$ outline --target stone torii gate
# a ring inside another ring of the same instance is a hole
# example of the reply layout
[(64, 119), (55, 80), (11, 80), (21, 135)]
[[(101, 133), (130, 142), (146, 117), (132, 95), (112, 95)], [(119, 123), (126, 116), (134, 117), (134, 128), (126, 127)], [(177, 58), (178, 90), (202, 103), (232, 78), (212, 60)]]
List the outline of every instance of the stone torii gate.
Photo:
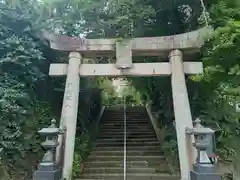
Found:
[[(196, 74), (204, 72), (202, 62), (183, 61), (183, 59), (189, 59), (193, 58), (193, 54), (197, 53), (204, 42), (205, 38), (207, 38), (212, 31), (211, 27), (206, 27), (195, 31), (177, 35), (162, 37), (153, 37), (126, 39), (119, 41), (115, 39), (85, 39), (75, 38), (59, 35), (55, 35), (44, 32), (44, 36), (50, 43), (51, 48), (57, 50), (70, 52), (68, 64), (51, 64), (49, 74), (51, 76), (67, 76), (61, 117), (60, 128), (66, 128), (65, 134), (59, 137), (59, 141), (60, 145), (57, 151), (57, 162), (62, 163), (63, 169), (62, 177), (70, 180), (71, 176), (73, 160), (77, 117), (78, 101), (80, 81), (80, 76), (164, 76), (171, 75), (172, 92), (178, 144), (179, 157), (180, 163), (181, 179), (185, 180), (189, 179), (189, 172), (193, 165), (195, 150), (192, 145), (193, 138), (186, 135), (185, 128), (192, 128), (193, 126), (185, 78), (185, 74)], [(105, 56), (116, 56), (116, 64), (83, 64), (83, 58), (95, 58)], [(132, 63), (132, 56), (157, 56), (164, 59), (169, 59), (169, 62), (149, 63)]]

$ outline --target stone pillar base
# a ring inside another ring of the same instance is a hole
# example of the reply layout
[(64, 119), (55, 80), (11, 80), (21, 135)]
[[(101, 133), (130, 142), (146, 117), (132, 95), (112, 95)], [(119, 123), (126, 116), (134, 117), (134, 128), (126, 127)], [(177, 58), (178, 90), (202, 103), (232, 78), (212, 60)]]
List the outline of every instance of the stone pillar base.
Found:
[(61, 178), (62, 169), (60, 168), (56, 168), (56, 166), (54, 165), (41, 165), (40, 163), (39, 169), (34, 172), (33, 176), (33, 180), (60, 180)]
[(215, 167), (211, 165), (205, 164), (207, 165), (199, 164), (194, 164), (193, 166), (193, 170), (190, 171), (190, 174), (191, 180), (221, 180), (221, 175), (219, 173), (215, 173), (216, 171), (215, 172)]

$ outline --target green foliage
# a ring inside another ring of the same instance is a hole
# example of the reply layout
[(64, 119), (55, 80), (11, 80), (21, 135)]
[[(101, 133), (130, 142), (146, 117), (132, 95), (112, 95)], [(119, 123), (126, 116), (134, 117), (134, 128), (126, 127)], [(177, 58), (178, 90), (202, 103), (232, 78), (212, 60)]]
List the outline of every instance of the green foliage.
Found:
[(206, 124), (218, 129), (217, 136), (217, 145), (220, 157), (226, 160), (231, 160), (236, 159), (237, 155), (235, 142), (238, 137), (239, 139), (240, 117), (239, 113), (236, 113), (235, 104), (240, 95), (240, 71), (239, 67), (240, 53), (240, 40), (239, 7), (236, 1), (230, 1), (225, 0), (213, 5), (210, 11), (213, 25), (217, 27), (212, 37), (205, 45), (202, 50), (203, 61), (205, 66), (204, 71), (205, 72), (197, 81), (198, 85), (194, 85), (197, 89), (195, 92), (195, 100), (192, 100), (195, 107), (194, 113), (196, 117), (201, 114)]
[(114, 98), (117, 98), (117, 95), (115, 91), (114, 87), (112, 83), (112, 79), (102, 77), (98, 79), (98, 84), (102, 91), (101, 93), (102, 101), (103, 105), (108, 105), (115, 101)]
[(178, 159), (178, 152), (177, 141), (175, 139), (171, 139), (173, 140), (167, 141), (164, 142), (162, 147), (164, 152), (164, 154), (167, 158), (167, 160), (169, 164), (169, 166), (171, 170), (171, 172), (175, 172), (177, 171), (178, 163), (179, 162)]
[[(73, 167), (72, 172), (72, 178), (74, 178), (74, 179), (80, 176), (82, 172), (82, 167), (83, 165), (82, 158), (79, 154), (75, 152), (74, 155)], [(76, 145), (78, 145), (77, 143)]]
[(1, 1), (0, 6), (0, 91), (0, 129), (2, 133), (0, 135), (1, 163), (3, 168), (9, 172), (12, 179), (20, 176), (24, 179), (32, 175), (32, 170), (36, 165), (40, 158), (41, 152), (40, 140), (37, 131), (40, 128), (49, 124), (50, 120), (53, 116), (52, 110), (50, 107), (51, 102), (46, 102), (41, 96), (49, 90), (45, 87), (45, 92), (38, 91), (38, 86), (42, 86), (41, 83), (46, 80), (46, 76), (45, 67), (50, 65), (46, 59), (43, 51), (45, 47), (34, 34), (36, 30), (32, 18), (36, 17), (34, 11), (35, 7), (31, 1), (15, 1), (7, 2)]
[(75, 142), (75, 148), (74, 159), (72, 175), (73, 178), (79, 177), (79, 175), (81, 175), (84, 164), (85, 159), (87, 158), (90, 153), (92, 148), (92, 144), (95, 138), (96, 132), (97, 134), (96, 128), (98, 123), (97, 119), (101, 110), (101, 92), (99, 89), (95, 88), (88, 88), (86, 89), (80, 93), (80, 97), (84, 97), (79, 99), (81, 100), (80, 101), (77, 126), (77, 130)]
[(91, 148), (92, 142), (89, 134), (85, 132), (84, 131), (81, 135), (76, 138), (75, 143), (75, 150), (74, 157), (73, 168), (72, 177), (75, 178), (80, 176), (82, 172), (84, 165), (84, 161), (90, 153), (91, 152)]
[(0, 105), (1, 109), (0, 114), (0, 124), (1, 134), (0, 139), (1, 143), (0, 147), (3, 148), (4, 153), (3, 154), (2, 160), (11, 164), (14, 162), (19, 161), (19, 158), (23, 158), (27, 148), (25, 143), (26, 137), (23, 127), (27, 120), (33, 116), (33, 110), (32, 106), (35, 105), (33, 92), (34, 84), (38, 79), (42, 78), (43, 73), (36, 67), (44, 58), (41, 51), (39, 49), (38, 45), (35, 41), (29, 34), (30, 25), (27, 17), (3, 6), (0, 10), (0, 46), (1, 44), (0, 53), (0, 71), (1, 75), (0, 80), (1, 87), (0, 90)]

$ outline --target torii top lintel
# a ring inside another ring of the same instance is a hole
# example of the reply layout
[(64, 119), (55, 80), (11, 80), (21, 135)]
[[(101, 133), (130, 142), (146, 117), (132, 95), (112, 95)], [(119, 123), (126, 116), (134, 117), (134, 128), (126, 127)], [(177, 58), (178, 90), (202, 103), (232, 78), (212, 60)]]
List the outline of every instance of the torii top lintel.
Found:
[[(186, 33), (176, 35), (159, 37), (144, 37), (119, 40), (122, 42), (128, 43), (132, 52), (132, 56), (167, 56), (169, 51), (173, 49), (179, 49), (184, 51), (184, 53), (189, 54), (199, 51), (199, 48), (203, 45), (205, 41), (213, 31), (211, 27), (205, 27), (197, 30)], [(45, 31), (43, 34), (45, 38), (49, 41), (52, 49), (63, 51), (75, 51), (79, 52), (88, 57), (114, 56), (116, 53), (116, 43), (119, 41), (115, 39), (88, 39), (72, 37), (61, 35), (52, 34)]]

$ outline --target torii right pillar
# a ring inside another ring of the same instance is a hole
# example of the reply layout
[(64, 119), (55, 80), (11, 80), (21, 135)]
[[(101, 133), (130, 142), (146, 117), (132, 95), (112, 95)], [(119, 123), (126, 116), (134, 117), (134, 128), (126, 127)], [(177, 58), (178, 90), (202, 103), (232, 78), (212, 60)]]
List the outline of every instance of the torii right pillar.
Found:
[(181, 180), (189, 180), (190, 178), (190, 170), (192, 167), (196, 150), (192, 145), (193, 139), (192, 140), (193, 137), (186, 136), (185, 130), (187, 127), (192, 128), (193, 126), (192, 119), (189, 102), (187, 89), (186, 85), (184, 69), (183, 64), (183, 54), (181, 50), (175, 49), (177, 50), (172, 50), (169, 54), (169, 60), (171, 64), (172, 73), (171, 78), (172, 91), (173, 101), (174, 112), (175, 116), (176, 130), (178, 146), (179, 157), (180, 165), (181, 176)]

